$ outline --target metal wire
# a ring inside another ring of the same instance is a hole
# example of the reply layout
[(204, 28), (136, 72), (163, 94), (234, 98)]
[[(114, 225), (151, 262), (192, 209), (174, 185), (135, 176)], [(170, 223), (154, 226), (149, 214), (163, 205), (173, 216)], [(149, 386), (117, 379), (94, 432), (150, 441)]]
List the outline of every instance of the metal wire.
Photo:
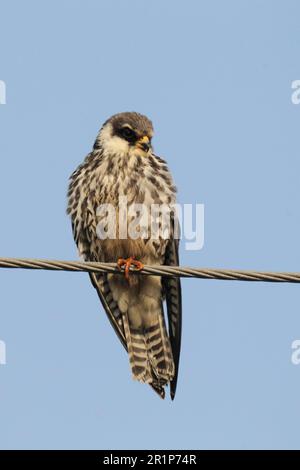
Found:
[[(213, 269), (207, 268), (198, 268), (175, 266), (151, 265), (145, 265), (143, 269), (139, 271), (134, 268), (131, 269), (132, 274), (147, 275), (155, 275), (167, 277), (173, 277), (196, 278), (225, 280), (248, 281), (271, 282), (277, 282), (300, 283), (300, 273), (296, 272), (268, 272), (244, 270)], [(0, 268), (32, 269), (77, 272), (114, 273), (122, 273), (115, 263), (85, 262), (35, 259), (17, 258), (0, 258)]]

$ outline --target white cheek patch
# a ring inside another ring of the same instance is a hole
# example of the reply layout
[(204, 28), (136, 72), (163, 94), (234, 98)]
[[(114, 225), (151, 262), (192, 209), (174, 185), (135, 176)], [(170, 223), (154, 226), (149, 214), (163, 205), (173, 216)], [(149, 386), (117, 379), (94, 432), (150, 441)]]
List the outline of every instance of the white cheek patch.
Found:
[(124, 154), (128, 153), (129, 149), (129, 143), (117, 136), (112, 136), (112, 128), (111, 124), (107, 124), (101, 131), (99, 137), (99, 139), (104, 150), (106, 152), (112, 155), (117, 154)]

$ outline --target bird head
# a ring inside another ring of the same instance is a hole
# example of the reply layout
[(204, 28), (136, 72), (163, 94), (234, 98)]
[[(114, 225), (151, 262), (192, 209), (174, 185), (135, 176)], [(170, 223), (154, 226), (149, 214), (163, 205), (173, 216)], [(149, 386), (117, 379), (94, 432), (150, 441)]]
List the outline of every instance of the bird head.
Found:
[(135, 112), (125, 112), (114, 115), (105, 122), (100, 131), (95, 144), (95, 148), (100, 147), (111, 154), (136, 154), (145, 156), (152, 150), (151, 141), (153, 134), (153, 127), (151, 121), (145, 116)]

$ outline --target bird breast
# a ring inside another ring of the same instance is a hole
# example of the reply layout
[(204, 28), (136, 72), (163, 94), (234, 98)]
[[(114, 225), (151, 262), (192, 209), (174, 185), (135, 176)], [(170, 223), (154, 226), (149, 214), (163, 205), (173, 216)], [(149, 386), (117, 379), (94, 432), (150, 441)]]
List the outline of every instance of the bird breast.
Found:
[[(101, 240), (101, 248), (106, 254), (106, 259), (116, 259), (117, 256), (124, 257), (133, 255), (140, 259), (150, 258), (160, 256), (164, 252), (165, 240), (150, 240), (151, 236), (152, 210), (154, 205), (165, 205), (169, 206), (175, 202), (175, 189), (172, 179), (165, 162), (152, 155), (145, 157), (134, 155), (126, 157), (117, 155), (104, 158), (97, 170), (99, 174), (99, 201), (103, 204), (110, 204), (115, 208), (116, 238), (112, 239)], [(120, 223), (123, 219), (124, 209), (126, 213), (126, 237), (120, 236), (121, 232), (124, 236), (124, 225), (120, 228)], [(137, 214), (136, 210), (137, 204), (141, 206), (144, 215), (137, 223)], [(129, 230), (134, 222), (135, 236), (132, 237)], [(136, 236), (137, 231), (142, 236)], [(97, 220), (101, 224), (103, 220)]]

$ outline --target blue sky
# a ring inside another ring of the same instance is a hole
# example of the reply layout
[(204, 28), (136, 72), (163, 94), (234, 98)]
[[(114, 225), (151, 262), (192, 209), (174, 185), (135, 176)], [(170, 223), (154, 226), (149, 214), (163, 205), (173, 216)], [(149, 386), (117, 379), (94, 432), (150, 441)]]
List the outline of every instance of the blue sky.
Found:
[[(76, 259), (77, 255), (65, 209), (67, 178), (90, 150), (101, 123), (117, 111), (134, 110), (147, 114), (153, 121), (156, 132), (154, 142), (156, 152), (167, 159), (177, 184), (181, 203), (205, 203), (205, 245), (200, 252), (181, 251), (181, 264), (208, 267), (300, 271), (299, 154), (300, 105), (291, 104), (292, 81), (300, 78), (299, 45), (299, 2), (272, 0), (183, 1), (167, 0), (57, 1), (1, 0), (0, 57), (0, 77), (7, 85), (6, 105), (0, 105), (0, 172), (1, 256)], [(0, 339), (6, 343), (7, 365), (0, 365), (0, 447), (5, 449), (58, 448), (130, 449), (299, 448), (300, 401), (300, 365), (291, 364), (292, 342), (300, 337), (300, 286), (196, 280), (183, 280), (184, 325), (182, 355), (177, 400), (160, 401), (149, 388), (131, 381), (128, 361), (105, 316), (86, 274), (0, 270)]]

